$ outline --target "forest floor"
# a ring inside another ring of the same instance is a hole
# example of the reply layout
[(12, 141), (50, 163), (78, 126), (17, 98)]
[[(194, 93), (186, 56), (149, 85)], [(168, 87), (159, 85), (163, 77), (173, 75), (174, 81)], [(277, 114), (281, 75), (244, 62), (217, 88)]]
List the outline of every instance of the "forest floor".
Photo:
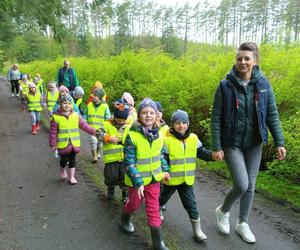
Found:
[[(61, 181), (58, 176), (59, 162), (54, 157), (48, 146), (48, 130), (46, 124), (36, 136), (31, 135), (30, 118), (28, 112), (22, 112), (20, 100), (11, 96), (10, 89), (5, 79), (0, 79), (0, 119), (1, 123), (0, 132), (1, 137), (0, 146), (0, 250), (60, 250), (133, 249), (151, 249), (150, 233), (146, 223), (145, 213), (142, 207), (134, 217), (133, 222), (136, 226), (136, 233), (129, 235), (122, 233), (119, 228), (121, 209), (121, 203), (118, 199), (112, 203), (105, 198), (105, 188), (102, 175), (103, 167), (102, 162), (92, 165), (90, 161), (90, 148), (87, 134), (81, 133), (82, 141), (82, 150), (78, 158), (77, 176), (78, 184), (72, 187), (65, 181)], [(193, 240), (190, 222), (177, 194), (168, 202), (165, 214), (165, 221), (162, 225), (166, 244), (172, 249), (187, 249), (238, 250), (242, 249), (277, 250), (285, 250), (300, 249), (300, 214), (273, 201), (268, 200), (257, 193), (252, 209), (249, 224), (257, 239), (256, 244), (247, 244), (234, 232), (234, 228), (238, 214), (238, 203), (233, 207), (231, 213), (231, 224), (232, 232), (226, 236), (219, 233), (216, 227), (215, 209), (222, 201), (228, 186), (222, 178), (210, 172), (197, 172), (197, 179), (195, 185), (195, 194), (201, 217), (202, 228), (209, 238), (204, 242), (198, 243)]]

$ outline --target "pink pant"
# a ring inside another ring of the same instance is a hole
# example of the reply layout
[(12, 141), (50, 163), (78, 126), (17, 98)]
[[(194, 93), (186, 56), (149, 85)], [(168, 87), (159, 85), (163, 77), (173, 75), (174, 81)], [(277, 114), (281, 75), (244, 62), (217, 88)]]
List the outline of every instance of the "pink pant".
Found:
[[(162, 224), (161, 223), (159, 212), (159, 201), (160, 187), (160, 183), (153, 183), (155, 184), (151, 184), (144, 186), (144, 193), (145, 205), (146, 213), (148, 220), (148, 224), (152, 227), (158, 227)], [(128, 200), (124, 207), (124, 211), (126, 214), (130, 214), (138, 210), (141, 205), (143, 201), (143, 199), (139, 199), (137, 189), (129, 187), (128, 192)]]

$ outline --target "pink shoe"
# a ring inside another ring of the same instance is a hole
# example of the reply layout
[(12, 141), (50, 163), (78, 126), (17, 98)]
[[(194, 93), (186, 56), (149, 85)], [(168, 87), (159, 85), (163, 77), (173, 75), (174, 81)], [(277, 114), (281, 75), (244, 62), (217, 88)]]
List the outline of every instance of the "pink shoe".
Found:
[(76, 185), (77, 183), (77, 181), (74, 176), (75, 176), (75, 168), (71, 168), (67, 169), (69, 170), (69, 184), (72, 185)]
[(60, 172), (59, 173), (61, 178), (63, 179), (67, 179), (67, 173), (65, 169), (66, 168), (60, 168)]

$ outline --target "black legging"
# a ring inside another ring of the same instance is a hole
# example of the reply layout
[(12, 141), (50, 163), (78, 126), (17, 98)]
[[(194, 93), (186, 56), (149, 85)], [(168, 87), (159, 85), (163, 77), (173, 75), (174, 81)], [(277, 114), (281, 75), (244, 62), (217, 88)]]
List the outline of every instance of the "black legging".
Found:
[[(62, 168), (66, 167), (67, 163), (69, 168), (73, 168), (75, 167), (76, 157), (76, 153), (72, 152), (70, 153), (65, 155), (61, 155), (60, 161), (60, 165)], [(69, 165), (68, 163), (69, 161)]]
[(17, 95), (19, 92), (19, 85), (18, 80), (10, 80), (11, 86), (11, 92), (14, 93), (16, 92)]

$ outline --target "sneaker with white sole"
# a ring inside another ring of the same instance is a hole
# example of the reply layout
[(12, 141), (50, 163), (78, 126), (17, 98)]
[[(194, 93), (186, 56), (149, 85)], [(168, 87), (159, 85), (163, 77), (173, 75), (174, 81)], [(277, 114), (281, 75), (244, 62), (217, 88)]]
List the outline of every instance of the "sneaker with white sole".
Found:
[(256, 240), (254, 235), (251, 231), (248, 224), (245, 222), (240, 223), (238, 222), (235, 228), (236, 233), (240, 235), (244, 241), (246, 241), (248, 243), (254, 243)]
[(15, 95), (13, 92), (11, 96), (14, 97)]
[(19, 94), (16, 94), (16, 97), (19, 97)]
[(216, 211), (217, 222), (217, 226), (220, 231), (224, 234), (229, 234), (230, 232), (230, 227), (229, 218), (230, 214), (229, 212), (223, 213), (221, 210), (221, 206), (218, 206), (215, 211)]

